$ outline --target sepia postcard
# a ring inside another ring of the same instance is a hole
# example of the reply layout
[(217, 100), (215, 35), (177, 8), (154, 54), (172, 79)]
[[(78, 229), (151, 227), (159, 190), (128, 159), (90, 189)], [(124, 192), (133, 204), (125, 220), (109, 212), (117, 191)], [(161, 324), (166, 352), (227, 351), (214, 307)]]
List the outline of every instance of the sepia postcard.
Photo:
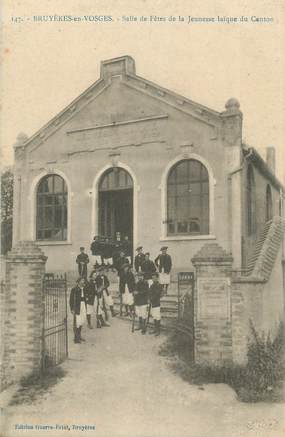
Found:
[(1, 346), (0, 437), (13, 437), (281, 437), (285, 435), (285, 116), (285, 3), (281, 0), (150, 1), (50, 0), (2, 1), (1, 6), (1, 153), (0, 342)]

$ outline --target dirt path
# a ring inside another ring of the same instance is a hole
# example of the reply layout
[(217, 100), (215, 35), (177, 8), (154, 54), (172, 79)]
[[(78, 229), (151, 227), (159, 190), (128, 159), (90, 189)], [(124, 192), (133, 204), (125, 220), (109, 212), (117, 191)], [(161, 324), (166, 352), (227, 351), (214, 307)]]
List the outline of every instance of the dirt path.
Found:
[[(239, 437), (280, 437), (285, 435), (284, 405), (250, 404), (243, 404), (237, 401), (234, 392), (227, 386), (221, 384), (204, 386), (204, 390), (200, 390), (197, 386), (191, 386), (170, 371), (165, 358), (158, 355), (158, 346), (164, 339), (138, 333), (131, 334), (129, 323), (113, 318), (111, 328), (85, 330), (86, 343), (75, 345), (70, 341), (70, 359), (63, 364), (68, 374), (42, 398), (30, 405), (14, 406), (6, 409), (6, 421), (5, 437), (46, 435), (53, 436), (78, 436), (85, 435), (97, 437)], [(96, 431), (79, 431), (45, 430), (38, 434), (35, 430), (15, 431), (15, 424), (68, 425), (96, 425)]]

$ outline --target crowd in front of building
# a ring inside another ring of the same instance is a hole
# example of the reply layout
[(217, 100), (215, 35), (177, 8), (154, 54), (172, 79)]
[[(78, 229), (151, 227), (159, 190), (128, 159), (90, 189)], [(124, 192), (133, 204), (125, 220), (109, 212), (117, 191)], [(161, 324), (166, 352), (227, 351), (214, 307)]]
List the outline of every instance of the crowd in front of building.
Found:
[[(80, 252), (76, 259), (79, 276), (75, 286), (71, 289), (70, 298), (70, 308), (73, 315), (74, 343), (80, 343), (85, 340), (81, 334), (82, 327), (87, 322), (88, 328), (93, 330), (92, 319), (95, 315), (97, 328), (108, 327), (109, 311), (112, 317), (116, 316), (112, 294), (109, 290), (110, 283), (108, 277), (108, 273), (110, 269), (117, 272), (118, 280), (118, 288), (120, 300), (120, 316), (123, 316), (123, 306), (125, 310), (124, 315), (133, 319), (132, 331), (139, 330), (142, 334), (146, 333), (148, 323), (151, 315), (154, 322), (154, 329), (150, 332), (158, 336), (160, 332), (160, 300), (162, 296), (167, 294), (172, 264), (171, 256), (167, 252), (167, 247), (163, 246), (159, 255), (152, 262), (149, 252), (144, 253), (142, 246), (137, 247), (133, 264), (131, 255), (121, 247), (117, 253), (106, 249), (105, 245), (99, 242), (98, 237), (94, 237), (91, 247), (93, 262), (93, 268), (88, 278), (88, 265), (90, 261), (84, 247), (80, 247)], [(134, 328), (136, 316), (138, 320), (138, 326)], [(101, 250), (97, 247), (101, 244)], [(109, 241), (106, 245), (110, 246)]]

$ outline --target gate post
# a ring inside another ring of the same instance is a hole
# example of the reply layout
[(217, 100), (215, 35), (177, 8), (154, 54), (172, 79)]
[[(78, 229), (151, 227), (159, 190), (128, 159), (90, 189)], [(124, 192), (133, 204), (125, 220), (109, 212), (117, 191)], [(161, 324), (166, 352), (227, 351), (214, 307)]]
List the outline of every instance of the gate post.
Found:
[(6, 285), (5, 302), (6, 306), (5, 325), (4, 357), (5, 379), (7, 384), (18, 380), (22, 377), (29, 374), (34, 371), (40, 371), (41, 357), (41, 338), (43, 318), (43, 304), (42, 281), (45, 270), (45, 265), (47, 258), (36, 244), (32, 241), (20, 241), (16, 245), (8, 254), (6, 262)]
[(196, 270), (194, 296), (194, 314), (195, 336), (195, 361), (199, 363), (220, 365), (232, 361), (232, 328), (231, 305), (231, 287), (232, 257), (228, 254), (216, 243), (205, 244), (197, 254), (193, 257), (192, 262)]

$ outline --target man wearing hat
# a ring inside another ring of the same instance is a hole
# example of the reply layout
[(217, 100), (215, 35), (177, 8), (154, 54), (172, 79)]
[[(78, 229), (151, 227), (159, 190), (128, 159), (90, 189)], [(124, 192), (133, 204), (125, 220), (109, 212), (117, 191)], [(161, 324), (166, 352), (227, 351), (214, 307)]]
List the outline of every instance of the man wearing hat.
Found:
[(105, 275), (106, 270), (107, 269), (103, 266), (98, 269), (98, 274), (96, 277), (96, 283), (97, 289), (102, 289), (104, 304), (106, 304), (109, 306), (112, 317), (114, 317), (118, 314), (114, 311), (113, 303), (113, 299), (108, 289), (108, 288), (110, 284), (109, 280), (106, 274)]
[(147, 282), (144, 278), (144, 274), (142, 272), (138, 272), (136, 276), (137, 276), (137, 281), (135, 287), (134, 294), (134, 298), (135, 310), (136, 314), (139, 318), (139, 326), (134, 330), (141, 330), (141, 333), (144, 334), (146, 333), (147, 310), (148, 301), (148, 297), (149, 287)]
[(145, 258), (145, 255), (143, 253), (143, 248), (144, 247), (140, 246), (136, 248), (137, 254), (135, 257), (134, 264), (136, 273), (137, 272), (139, 272), (143, 270), (141, 270), (142, 264)]
[(94, 309), (94, 305), (97, 306), (97, 289), (93, 274), (91, 273), (86, 289), (86, 314), (88, 326), (89, 329), (93, 329), (91, 318), (91, 316), (95, 313)]
[(70, 309), (73, 315), (74, 319), (73, 323), (74, 337), (74, 343), (80, 343), (85, 340), (81, 335), (81, 331), (82, 327), (86, 321), (86, 307), (87, 289), (84, 278), (79, 278), (77, 281), (76, 286), (71, 289), (69, 304), (70, 304)]
[(84, 247), (80, 247), (80, 254), (77, 256), (76, 261), (77, 265), (78, 263), (78, 268), (79, 276), (82, 278), (87, 279), (87, 265), (89, 262), (89, 258), (87, 254), (85, 253), (85, 249)]
[(164, 292), (166, 296), (168, 288), (168, 287), (170, 283), (170, 274), (172, 266), (172, 261), (171, 257), (167, 252), (168, 247), (164, 245), (161, 249), (161, 254), (159, 254), (155, 260), (155, 265), (157, 266), (159, 273), (159, 281), (163, 286)]
[(122, 298), (123, 290), (125, 286), (123, 278), (124, 274), (124, 270), (123, 266), (125, 265), (129, 265), (129, 262), (126, 256), (125, 257), (125, 252), (122, 250), (120, 250), (119, 257), (116, 258), (115, 267), (117, 271), (118, 275), (119, 285), (120, 307), (120, 316), (122, 316)]
[(150, 253), (148, 252), (145, 253), (145, 258), (142, 264), (141, 268), (144, 275), (144, 279), (147, 281), (149, 286), (152, 284), (152, 274), (157, 271), (154, 263), (151, 259), (150, 261)]
[(133, 293), (135, 289), (135, 279), (133, 273), (132, 273), (130, 264), (127, 263), (122, 266), (122, 272), (120, 278), (120, 291), (122, 303), (123, 305), (124, 303), (126, 311), (125, 315), (128, 316), (134, 311), (134, 300)]
[(161, 318), (160, 309), (160, 300), (163, 294), (163, 287), (159, 282), (159, 275), (156, 271), (152, 276), (153, 283), (150, 287), (149, 292), (149, 297), (151, 308), (151, 314), (154, 321), (154, 330), (149, 334), (155, 334), (156, 336), (160, 335), (160, 322)]

